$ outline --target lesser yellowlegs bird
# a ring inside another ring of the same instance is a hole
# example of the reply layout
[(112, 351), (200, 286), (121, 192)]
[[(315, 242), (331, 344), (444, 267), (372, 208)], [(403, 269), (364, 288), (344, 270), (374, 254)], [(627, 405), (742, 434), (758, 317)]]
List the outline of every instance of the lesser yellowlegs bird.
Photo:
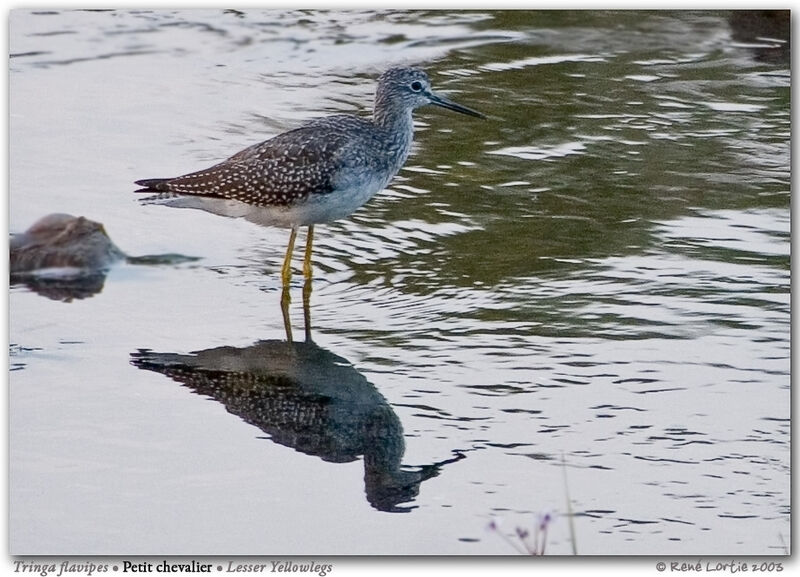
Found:
[(413, 139), (412, 110), (431, 103), (470, 116), (485, 118), (483, 114), (454, 102), (433, 92), (427, 74), (420, 69), (401, 67), (389, 69), (379, 77), (372, 120), (349, 115), (336, 115), (314, 120), (301, 127), (247, 148), (226, 160), (207, 169), (173, 178), (148, 179), (136, 181), (142, 188), (135, 192), (157, 192), (156, 201), (170, 206), (201, 209), (224, 216), (239, 217), (263, 225), (291, 227), (291, 233), (282, 268), (282, 286), (288, 287), (291, 276), (291, 258), (298, 227), (309, 226), (303, 268), (306, 279), (311, 279), (311, 256), (314, 224), (333, 221), (348, 216), (388, 185), (407, 159)]

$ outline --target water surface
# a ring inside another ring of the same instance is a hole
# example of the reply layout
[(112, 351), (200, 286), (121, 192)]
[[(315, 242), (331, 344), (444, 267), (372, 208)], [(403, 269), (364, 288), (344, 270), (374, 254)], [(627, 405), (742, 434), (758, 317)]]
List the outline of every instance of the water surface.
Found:
[[(790, 462), (790, 86), (787, 19), (720, 12), (351, 11), (15, 11), (10, 16), (10, 231), (21, 231), (47, 212), (65, 212), (101, 221), (116, 244), (132, 255), (173, 253), (201, 257), (199, 261), (157, 266), (115, 265), (93, 294), (50, 299), (21, 284), (10, 293), (10, 548), (13, 555), (514, 554), (514, 549), (487, 525), (494, 519), (511, 539), (517, 526), (532, 529), (540, 514), (551, 513), (547, 554), (571, 554), (570, 509), (579, 554), (779, 555), (788, 553)], [(311, 310), (313, 345), (303, 342), (302, 274), (295, 275), (290, 313), (295, 343), (288, 345), (280, 308), (280, 268), (288, 233), (193, 211), (140, 205), (132, 192), (135, 179), (175, 175), (208, 166), (243, 148), (324, 113), (369, 114), (375, 79), (389, 65), (425, 66), (436, 89), (488, 115), (486, 122), (431, 108), (418, 110), (415, 151), (392, 185), (348, 219), (317, 228)]]

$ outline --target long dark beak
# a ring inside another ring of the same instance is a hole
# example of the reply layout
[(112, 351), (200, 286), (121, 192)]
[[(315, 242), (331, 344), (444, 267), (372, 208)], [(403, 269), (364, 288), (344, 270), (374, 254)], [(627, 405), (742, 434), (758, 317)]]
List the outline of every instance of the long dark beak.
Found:
[(479, 112), (456, 103), (444, 97), (429, 91), (427, 95), (431, 104), (432, 104), (458, 112), (466, 115), (486, 119), (485, 115)]

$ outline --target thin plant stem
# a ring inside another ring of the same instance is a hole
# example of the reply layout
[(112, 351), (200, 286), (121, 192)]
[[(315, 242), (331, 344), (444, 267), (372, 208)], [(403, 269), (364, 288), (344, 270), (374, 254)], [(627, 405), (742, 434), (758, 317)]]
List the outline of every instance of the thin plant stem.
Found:
[(567, 477), (566, 460), (562, 451), (562, 466), (564, 481), (564, 485), (566, 500), (568, 521), (569, 525), (571, 546), (572, 546), (572, 554), (577, 556), (577, 547), (574, 523), (574, 518), (568, 486)]

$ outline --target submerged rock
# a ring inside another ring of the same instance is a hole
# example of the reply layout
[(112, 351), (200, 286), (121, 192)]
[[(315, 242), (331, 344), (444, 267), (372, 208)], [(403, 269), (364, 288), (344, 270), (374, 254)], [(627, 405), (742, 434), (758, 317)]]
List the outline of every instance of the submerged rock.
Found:
[(71, 273), (75, 276), (94, 273), (107, 268), (116, 262), (125, 259), (126, 255), (111, 241), (102, 224), (82, 217), (75, 217), (69, 214), (55, 213), (41, 218), (23, 233), (10, 236), (10, 271), (12, 275), (40, 271), (47, 269), (66, 269), (65, 276)]
[(26, 232), (10, 235), (10, 285), (23, 284), (35, 292), (52, 299), (65, 301), (90, 297), (102, 290), (107, 272), (112, 265), (123, 261), (133, 264), (151, 265), (179, 263), (198, 259), (175, 254), (150, 255), (135, 257), (128, 256), (111, 241), (102, 224), (81, 216), (77, 217), (68, 214), (54, 213), (39, 219)]

